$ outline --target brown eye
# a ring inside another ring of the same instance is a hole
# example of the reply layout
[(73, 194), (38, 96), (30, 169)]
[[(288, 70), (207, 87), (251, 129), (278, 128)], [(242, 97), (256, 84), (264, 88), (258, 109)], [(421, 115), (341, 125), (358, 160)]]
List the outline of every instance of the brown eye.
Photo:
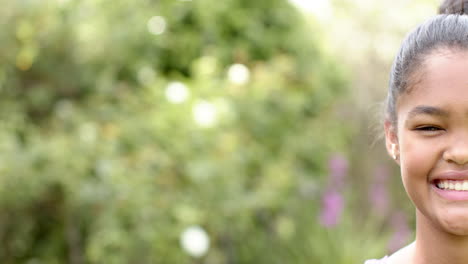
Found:
[(414, 130), (423, 131), (438, 131), (443, 130), (442, 128), (435, 126), (421, 126), (423, 127), (418, 127)]

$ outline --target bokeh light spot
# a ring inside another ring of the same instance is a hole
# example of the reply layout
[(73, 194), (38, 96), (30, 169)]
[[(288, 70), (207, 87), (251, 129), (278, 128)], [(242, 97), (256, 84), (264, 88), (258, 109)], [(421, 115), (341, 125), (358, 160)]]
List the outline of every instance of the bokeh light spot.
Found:
[(96, 141), (97, 137), (97, 130), (96, 126), (92, 123), (85, 123), (79, 127), (79, 137), (82, 142), (87, 143), (93, 143)]
[(140, 83), (144, 85), (149, 85), (153, 83), (155, 81), (156, 77), (155, 71), (151, 68), (153, 67), (145, 66), (138, 70), (137, 77)]
[(250, 77), (250, 72), (248, 68), (245, 65), (241, 64), (234, 64), (229, 67), (228, 72), (228, 78), (232, 83), (239, 84), (244, 84), (248, 82)]
[(150, 18), (147, 23), (147, 27), (149, 32), (155, 35), (159, 35), (164, 33), (166, 29), (166, 25), (167, 26), (165, 18), (161, 16), (154, 16)]
[(312, 13), (313, 15), (319, 19), (324, 20), (330, 19), (333, 15), (333, 9), (330, 0), (289, 0), (290, 3), (302, 10), (308, 13)]
[(181, 103), (185, 101), (186, 101), (189, 96), (189, 90), (188, 90), (186, 85), (180, 82), (172, 82), (167, 85), (165, 93), (167, 100), (172, 103), (177, 104)]
[(195, 122), (199, 125), (203, 127), (210, 127), (214, 125), (217, 119), (217, 112), (215, 107), (213, 104), (206, 101), (204, 101), (197, 103), (193, 108), (193, 113)]
[(181, 246), (186, 253), (193, 257), (200, 257), (204, 256), (207, 252), (209, 248), (210, 244), (209, 236), (204, 229), (198, 226), (191, 226), (184, 230), (184, 231), (181, 235), (180, 240)]

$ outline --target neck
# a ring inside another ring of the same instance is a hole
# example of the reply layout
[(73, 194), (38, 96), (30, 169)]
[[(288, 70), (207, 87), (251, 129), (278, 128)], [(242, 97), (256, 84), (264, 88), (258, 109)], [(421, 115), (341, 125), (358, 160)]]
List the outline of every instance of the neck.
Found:
[(416, 223), (417, 228), (416, 233), (416, 239), (412, 264), (461, 264), (468, 263), (468, 236), (460, 236), (448, 233), (436, 227), (422, 214), (416, 209)]

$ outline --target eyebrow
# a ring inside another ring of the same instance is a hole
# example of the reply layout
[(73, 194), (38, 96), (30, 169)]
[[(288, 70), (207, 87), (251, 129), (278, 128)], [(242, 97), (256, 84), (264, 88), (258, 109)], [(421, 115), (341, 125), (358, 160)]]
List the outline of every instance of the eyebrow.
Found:
[(437, 116), (446, 117), (449, 115), (448, 112), (440, 108), (431, 106), (419, 105), (421, 106), (417, 106), (411, 110), (408, 114), (408, 118), (411, 118), (415, 116), (423, 114), (424, 115), (428, 115)]

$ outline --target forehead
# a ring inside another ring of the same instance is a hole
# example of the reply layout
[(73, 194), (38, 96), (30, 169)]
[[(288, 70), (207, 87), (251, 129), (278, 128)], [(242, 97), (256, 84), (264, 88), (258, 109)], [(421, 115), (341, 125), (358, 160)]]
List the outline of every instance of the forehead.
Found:
[(449, 108), (457, 106), (462, 106), (468, 109), (468, 51), (464, 50), (451, 50), (446, 49), (439, 50), (427, 55), (421, 67), (416, 74), (418, 79), (412, 88), (408, 92), (401, 95), (398, 101), (397, 108), (398, 112), (412, 108), (418, 105), (430, 105)]

